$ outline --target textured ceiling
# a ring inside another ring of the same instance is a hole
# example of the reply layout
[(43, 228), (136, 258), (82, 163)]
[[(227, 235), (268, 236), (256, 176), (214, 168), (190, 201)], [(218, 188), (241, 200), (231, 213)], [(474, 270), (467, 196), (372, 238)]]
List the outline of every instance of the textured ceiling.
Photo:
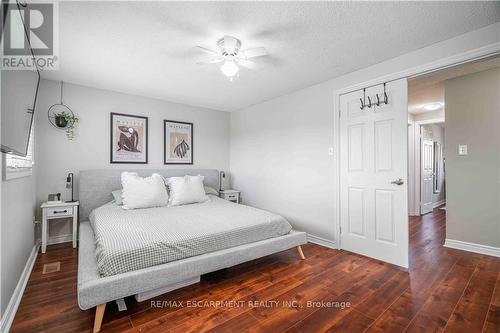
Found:
[[(397, 56), (464, 33), (500, 21), (500, 2), (266, 2), (60, 2), (60, 71), (44, 72), (42, 77), (106, 89), (228, 111), (240, 109), (293, 91)], [(226, 33), (242, 39), (243, 48), (265, 46), (271, 56), (257, 59), (260, 65), (258, 70), (241, 69), (239, 78), (231, 82), (221, 74), (217, 65), (200, 66), (195, 64), (200, 54), (193, 46), (215, 47), (215, 41)]]

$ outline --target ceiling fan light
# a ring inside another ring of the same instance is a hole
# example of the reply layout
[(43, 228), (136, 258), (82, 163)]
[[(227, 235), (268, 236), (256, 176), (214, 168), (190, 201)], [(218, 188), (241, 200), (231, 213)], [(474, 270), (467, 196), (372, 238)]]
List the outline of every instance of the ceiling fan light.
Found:
[(239, 69), (237, 65), (236, 65), (234, 61), (225, 61), (225, 63), (221, 66), (220, 70), (228, 77), (232, 77), (238, 73)]

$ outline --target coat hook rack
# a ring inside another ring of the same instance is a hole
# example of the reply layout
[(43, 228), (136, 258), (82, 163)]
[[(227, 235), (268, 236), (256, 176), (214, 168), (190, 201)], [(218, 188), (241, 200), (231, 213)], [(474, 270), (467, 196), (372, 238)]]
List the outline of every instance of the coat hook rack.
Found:
[[(389, 102), (388, 95), (386, 91), (386, 83), (383, 83), (383, 95), (379, 96), (379, 93), (375, 94), (376, 102), (374, 98), (373, 102), (370, 96), (366, 96), (366, 88), (363, 88), (363, 98), (359, 98), (361, 104), (360, 109), (363, 110), (367, 107), (370, 108), (373, 106), (380, 106), (382, 102), (383, 103), (387, 105)], [(366, 99), (368, 99), (368, 104), (366, 103)]]

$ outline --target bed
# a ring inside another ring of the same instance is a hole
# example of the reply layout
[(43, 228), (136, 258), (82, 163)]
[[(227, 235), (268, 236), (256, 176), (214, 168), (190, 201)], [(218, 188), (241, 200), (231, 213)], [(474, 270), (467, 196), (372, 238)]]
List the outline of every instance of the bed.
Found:
[[(199, 281), (201, 275), (295, 247), (299, 250), (300, 257), (304, 258), (300, 245), (306, 244), (306, 233), (293, 231), (287, 221), (278, 215), (242, 205), (231, 203), (210, 194), (208, 202), (183, 206), (126, 211), (112, 202), (112, 191), (121, 188), (120, 180), (121, 170), (90, 170), (79, 172), (80, 225), (79, 234), (78, 302), (81, 309), (85, 310), (96, 307), (94, 332), (99, 332), (106, 303), (129, 296), (135, 295), (138, 300)], [(205, 176), (204, 185), (218, 189), (218, 170), (205, 169), (159, 170), (132, 170), (145, 177), (155, 172), (167, 177), (199, 174)]]

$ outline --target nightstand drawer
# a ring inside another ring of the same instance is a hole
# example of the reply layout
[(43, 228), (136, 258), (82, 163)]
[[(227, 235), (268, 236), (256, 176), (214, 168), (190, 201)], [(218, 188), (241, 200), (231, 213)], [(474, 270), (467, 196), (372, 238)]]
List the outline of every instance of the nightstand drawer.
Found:
[(240, 201), (240, 191), (228, 190), (226, 191), (220, 191), (220, 197), (225, 200), (230, 201), (235, 203), (239, 203)]
[(224, 197), (224, 199), (229, 200), (237, 200), (239, 196), (239, 194), (225, 194)]
[(46, 210), (47, 217), (67, 216), (73, 214), (73, 207), (55, 207), (53, 208), (45, 208)]

